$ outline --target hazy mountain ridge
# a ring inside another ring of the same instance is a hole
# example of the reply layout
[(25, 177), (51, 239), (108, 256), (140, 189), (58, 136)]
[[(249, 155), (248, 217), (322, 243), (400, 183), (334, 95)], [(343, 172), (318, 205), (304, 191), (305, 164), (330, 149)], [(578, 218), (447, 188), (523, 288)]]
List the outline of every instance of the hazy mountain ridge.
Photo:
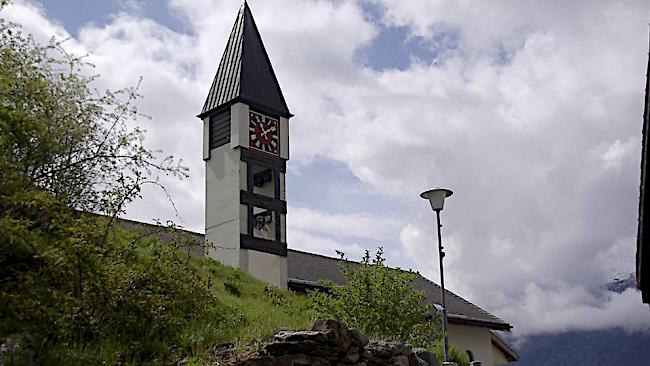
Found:
[[(643, 366), (650, 366), (650, 331), (642, 332), (630, 332), (620, 328), (613, 328), (601, 330), (579, 331), (530, 335), (517, 349), (521, 360), (515, 365), (522, 366), (579, 366), (583, 365), (594, 366), (626, 365)], [(621, 293), (630, 288), (636, 289), (636, 279), (633, 273), (628, 276), (615, 279), (602, 288), (607, 291)]]
[(529, 336), (526, 342), (518, 348), (520, 359), (517, 366), (578, 366), (582, 365), (595, 366), (628, 365), (640, 366), (645, 365), (650, 365), (650, 332), (628, 332), (620, 328), (606, 330), (588, 331), (575, 331), (556, 334), (544, 334)]

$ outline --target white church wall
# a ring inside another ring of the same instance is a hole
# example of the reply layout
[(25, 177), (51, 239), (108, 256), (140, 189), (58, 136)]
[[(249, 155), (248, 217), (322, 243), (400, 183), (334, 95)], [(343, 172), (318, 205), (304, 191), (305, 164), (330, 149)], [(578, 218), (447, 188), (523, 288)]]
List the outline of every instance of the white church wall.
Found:
[(280, 120), (279, 130), (280, 133), (279, 137), (280, 141), (279, 140), (280, 148), (280, 157), (287, 159), (289, 159), (289, 124), (287, 118), (281, 117)]
[(248, 271), (253, 277), (267, 282), (282, 289), (287, 289), (287, 259), (288, 258), (262, 252), (247, 250), (243, 249), (242, 252), (246, 252), (247, 258)]
[(509, 364), (510, 363), (506, 358), (504, 354), (496, 349), (493, 349), (492, 354), (493, 358), (492, 359), (492, 365), (495, 366), (504, 366)]
[(216, 247), (208, 250), (207, 255), (212, 258), (218, 259), (225, 264), (238, 267), (239, 261), (237, 250), (239, 241), (241, 215), (239, 197), (240, 193), (240, 151), (227, 145), (213, 149), (210, 153), (211, 157), (206, 162), (206, 198), (205, 213), (206, 241)]
[(206, 160), (210, 158), (209, 137), (209, 131), (210, 125), (209, 121), (210, 119), (211, 118), (207, 117), (203, 119), (203, 160)]
[(449, 342), (457, 347), (457, 349), (467, 355), (466, 351), (469, 350), (473, 353), (475, 361), (481, 361), (481, 366), (494, 366), (492, 353), (493, 349), (491, 342), (491, 334), (488, 328), (479, 327), (454, 324), (449, 324), (448, 328)]
[(249, 142), (248, 123), (249, 106), (242, 103), (236, 103), (231, 106), (231, 134), (230, 147), (234, 148), (239, 146), (249, 148)]

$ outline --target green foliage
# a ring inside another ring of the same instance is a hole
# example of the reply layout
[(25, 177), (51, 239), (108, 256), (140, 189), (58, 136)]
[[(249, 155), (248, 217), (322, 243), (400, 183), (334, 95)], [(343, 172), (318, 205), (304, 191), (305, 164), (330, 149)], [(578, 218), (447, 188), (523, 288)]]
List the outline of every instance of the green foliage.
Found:
[(97, 77), (85, 75), (89, 67), (78, 57), (67, 53), (59, 43), (52, 41), (46, 47), (35, 43), (31, 37), (23, 36), (19, 28), (0, 19), (0, 132), (0, 192), (7, 196), (34, 189), (48, 192), (67, 206), (85, 211), (106, 214), (112, 217), (122, 212), (126, 204), (139, 197), (142, 186), (150, 184), (160, 186), (159, 174), (187, 177), (187, 169), (172, 157), (158, 157), (159, 151), (148, 150), (144, 145), (144, 131), (137, 127), (130, 127), (128, 123), (140, 116), (134, 103), (139, 98), (136, 87), (100, 93), (89, 86)]
[(286, 307), (289, 305), (286, 294), (287, 293), (275, 287), (267, 285), (264, 290), (267, 297), (272, 304), (277, 307)]
[(412, 283), (416, 276), (415, 272), (389, 268), (384, 265), (383, 251), (380, 247), (373, 259), (367, 250), (360, 264), (356, 266), (348, 262), (344, 262), (344, 255), (340, 253), (342, 261), (341, 268), (347, 282), (341, 286), (326, 282), (327, 292), (311, 292), (310, 297), (314, 303), (317, 312), (322, 316), (335, 318), (350, 327), (356, 327), (375, 339), (386, 339), (406, 341), (415, 346), (431, 348), (442, 336), (438, 321), (429, 321), (428, 316), (433, 306), (424, 302), (424, 292), (412, 289)]
[[(459, 366), (469, 366), (469, 361), (467, 355), (463, 352), (453, 345), (450, 345), (448, 354), (450, 362), (455, 362)], [(431, 349), (434, 353), (442, 365), (444, 358), (444, 348), (442, 344), (438, 343)]]
[[(55, 204), (50, 206), (33, 201), (29, 204), (50, 218), (45, 225), (36, 227), (24, 221), (3, 217), (0, 221), (0, 240), (12, 246), (3, 248), (2, 264), (3, 279), (0, 291), (0, 336), (30, 335), (38, 360), (53, 364), (73, 361), (65, 353), (68, 344), (83, 348), (89, 345), (97, 346), (109, 340), (116, 344), (116, 349), (131, 361), (140, 362), (164, 358), (177, 335), (192, 325), (195, 330), (201, 319), (210, 319), (209, 324), (203, 323), (205, 328), (214, 328), (209, 341), (213, 341), (229, 327), (228, 320), (235, 310), (223, 304), (209, 289), (209, 283), (198, 267), (193, 265), (189, 255), (156, 240), (125, 231), (118, 227), (112, 228), (106, 244), (102, 244), (104, 219), (82, 214)], [(93, 361), (82, 357), (81, 363)]]
[(224, 288), (232, 295), (237, 297), (241, 296), (241, 280), (238, 272), (233, 275), (228, 277), (224, 283)]

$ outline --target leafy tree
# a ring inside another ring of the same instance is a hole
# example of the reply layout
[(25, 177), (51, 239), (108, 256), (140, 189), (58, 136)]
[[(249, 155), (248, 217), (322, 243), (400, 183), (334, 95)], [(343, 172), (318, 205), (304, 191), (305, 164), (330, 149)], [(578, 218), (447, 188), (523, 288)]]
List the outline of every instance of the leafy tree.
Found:
[(0, 25), (0, 59), (2, 66), (0, 73), (0, 126), (2, 133), (0, 141), (0, 192), (6, 195), (34, 189), (46, 192), (67, 206), (75, 209), (114, 216), (122, 211), (127, 203), (138, 197), (143, 184), (159, 185), (159, 174), (168, 174), (182, 178), (187, 176), (187, 169), (170, 156), (161, 159), (157, 157), (159, 151), (151, 151), (144, 146), (144, 131), (138, 127), (130, 128), (127, 123), (139, 116), (134, 101), (139, 98), (136, 87), (100, 93), (89, 87), (97, 77), (84, 75), (90, 65), (83, 62), (82, 58), (67, 53), (58, 42), (51, 41), (46, 47), (36, 44), (31, 37), (23, 37), (18, 28), (3, 21)]
[(432, 305), (424, 302), (424, 292), (413, 290), (412, 283), (417, 274), (415, 272), (385, 267), (385, 260), (383, 256), (383, 249), (379, 248), (373, 259), (370, 252), (366, 252), (358, 266), (346, 261), (343, 253), (339, 253), (342, 261), (341, 268), (347, 284), (337, 285), (331, 282), (323, 282), (327, 290), (309, 293), (318, 312), (323, 316), (335, 318), (348, 326), (358, 328), (374, 339), (386, 339), (406, 341), (417, 347), (432, 348), (442, 335), (439, 321), (430, 320)]

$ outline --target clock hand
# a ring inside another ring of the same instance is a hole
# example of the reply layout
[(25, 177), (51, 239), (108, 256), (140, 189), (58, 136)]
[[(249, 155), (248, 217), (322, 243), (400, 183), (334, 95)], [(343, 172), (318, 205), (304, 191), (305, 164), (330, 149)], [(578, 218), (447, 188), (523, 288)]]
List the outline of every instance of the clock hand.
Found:
[(261, 125), (260, 127), (262, 131), (261, 133), (264, 135), (264, 138), (268, 138), (268, 136), (267, 136), (269, 132), (272, 132), (276, 130), (276, 128), (275, 126), (271, 126), (267, 129), (265, 130)]
[(268, 131), (269, 133), (271, 129), (265, 130), (263, 126), (260, 126), (261, 132), (261, 136), (262, 134), (265, 139), (268, 138), (267, 133), (268, 135)]

